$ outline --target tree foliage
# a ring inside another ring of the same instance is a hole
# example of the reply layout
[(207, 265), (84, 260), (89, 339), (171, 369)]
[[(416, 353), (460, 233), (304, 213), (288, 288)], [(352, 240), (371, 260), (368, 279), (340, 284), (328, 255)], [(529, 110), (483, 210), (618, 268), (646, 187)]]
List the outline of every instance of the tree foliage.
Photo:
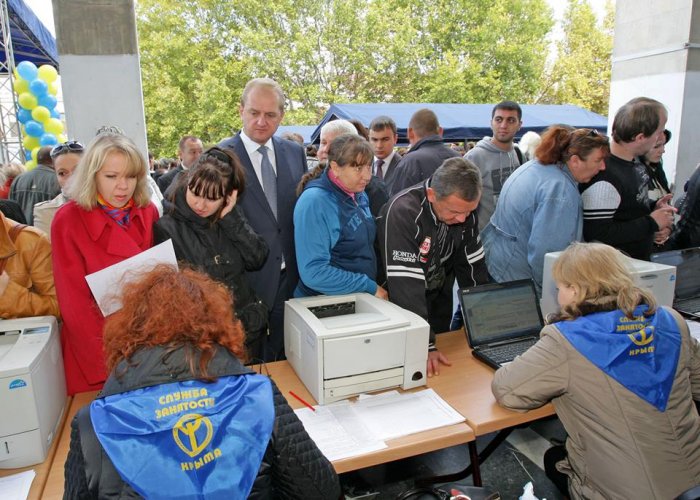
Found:
[[(136, 4), (146, 115), (150, 148), (159, 154), (173, 155), (179, 137), (189, 132), (201, 136), (205, 143), (216, 142), (241, 126), (237, 108), (245, 82), (252, 77), (268, 76), (278, 81), (286, 91), (288, 100), (284, 124), (317, 124), (329, 105), (336, 102), (495, 102), (508, 98), (525, 103), (540, 99), (572, 99), (562, 91), (577, 84), (578, 68), (565, 76), (560, 70), (561, 86), (542, 78), (549, 49), (548, 36), (553, 26), (552, 14), (545, 0), (357, 0), (279, 0), (269, 7), (256, 0), (141, 0)], [(571, 16), (568, 30), (577, 41), (571, 47), (572, 54), (587, 42)], [(569, 9), (583, 2), (572, 0)], [(582, 106), (591, 106), (589, 97)]]
[(607, 114), (610, 88), (612, 45), (612, 35), (614, 24), (614, 9), (610, 0), (606, 4), (606, 13), (603, 22), (599, 24), (595, 14), (587, 0), (569, 0), (563, 24), (564, 38), (557, 43), (557, 58), (550, 72), (545, 78), (543, 85), (542, 102), (574, 104), (601, 114)]

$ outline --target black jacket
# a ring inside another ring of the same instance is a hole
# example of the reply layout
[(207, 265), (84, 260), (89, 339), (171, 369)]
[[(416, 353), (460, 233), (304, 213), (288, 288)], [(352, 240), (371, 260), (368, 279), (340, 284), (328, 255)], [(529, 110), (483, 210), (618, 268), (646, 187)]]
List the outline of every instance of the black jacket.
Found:
[[(340, 487), (338, 478), (332, 466), (315, 445), (277, 387), (272, 383), (275, 412), (273, 432), (251, 492), (248, 499), (340, 499)], [(123, 481), (97, 440), (89, 418), (89, 407), (83, 407), (73, 420), (71, 426), (71, 444), (65, 467), (65, 499), (128, 499), (141, 497)], [(99, 397), (104, 397), (149, 386), (192, 379), (182, 348), (168, 354), (163, 347), (144, 349), (136, 353), (123, 376), (117, 379), (113, 374), (109, 377)], [(241, 365), (236, 357), (221, 347), (208, 365), (209, 374), (216, 377), (242, 375), (253, 372)], [(124, 361), (114, 371), (125, 368)]]
[(700, 246), (700, 164), (691, 176), (686, 186), (686, 192), (685, 197), (679, 209), (679, 221), (671, 235), (668, 243), (664, 250), (681, 249)]
[(447, 159), (454, 157), (459, 157), (460, 155), (442, 142), (442, 137), (438, 135), (432, 135), (419, 140), (401, 159), (399, 163), (396, 167), (396, 177), (391, 188), (390, 196), (393, 196), (402, 190), (428, 179), (442, 164)]
[(385, 205), (377, 222), (377, 232), (383, 265), (386, 271), (389, 301), (419, 315), (431, 325), (430, 346), (434, 345), (435, 334), (445, 330), (437, 328), (442, 323), (449, 323), (451, 307), (444, 319), (436, 317), (437, 308), (432, 303), (435, 293), (446, 287), (451, 292), (455, 277), (460, 287), (468, 287), (487, 283), (489, 278), (479, 234), (476, 213), (472, 212), (463, 223), (450, 225), (440, 221), (434, 213), (426, 194), (430, 179), (397, 194)]
[(263, 238), (253, 231), (238, 205), (227, 215), (213, 224), (208, 219), (200, 217), (192, 211), (185, 199), (186, 186), (182, 186), (175, 194), (173, 202), (164, 201), (164, 216), (158, 220), (154, 226), (154, 239), (156, 244), (171, 238), (177, 259), (191, 264), (227, 286), (233, 292), (237, 316), (242, 320), (246, 333), (251, 334), (265, 328), (267, 321), (267, 309), (258, 299), (254, 291), (245, 278), (246, 271), (255, 271), (262, 267), (268, 255), (268, 247)]

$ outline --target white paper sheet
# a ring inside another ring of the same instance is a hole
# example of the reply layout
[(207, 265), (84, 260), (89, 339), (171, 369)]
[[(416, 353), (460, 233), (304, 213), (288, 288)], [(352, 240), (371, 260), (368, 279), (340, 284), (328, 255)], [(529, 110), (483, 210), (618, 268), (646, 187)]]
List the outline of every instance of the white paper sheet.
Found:
[(333, 461), (369, 453), (387, 447), (384, 442), (375, 438), (364, 426), (354, 413), (351, 404), (323, 406), (315, 406), (316, 412), (306, 408), (299, 409), (295, 412), (303, 424), (307, 432), (320, 450), (328, 460)]
[(688, 324), (691, 336), (692, 336), (698, 340), (700, 340), (700, 322), (692, 320), (687, 320), (687, 324)]
[(121, 291), (126, 283), (149, 271), (159, 264), (173, 265), (177, 270), (177, 260), (175, 256), (172, 240), (168, 240), (160, 244), (111, 266), (86, 276), (85, 278), (96, 301), (105, 317), (121, 309)]
[(331, 461), (363, 454), (387, 447), (384, 441), (390, 439), (457, 423), (464, 422), (465, 418), (450, 406), (431, 389), (410, 393), (401, 393), (394, 391), (371, 396), (361, 395), (357, 402), (344, 401), (326, 406), (315, 406), (315, 412), (305, 408), (295, 411), (309, 434), (321, 451)]
[(463, 422), (466, 420), (431, 389), (426, 389), (421, 391), (410, 393), (394, 394), (387, 397), (379, 397), (358, 401), (353, 407), (366, 427), (379, 439), (387, 440), (423, 431)]
[(3, 500), (26, 500), (28, 497), (32, 482), (36, 474), (34, 470), (31, 470), (19, 473), (0, 478), (0, 495)]

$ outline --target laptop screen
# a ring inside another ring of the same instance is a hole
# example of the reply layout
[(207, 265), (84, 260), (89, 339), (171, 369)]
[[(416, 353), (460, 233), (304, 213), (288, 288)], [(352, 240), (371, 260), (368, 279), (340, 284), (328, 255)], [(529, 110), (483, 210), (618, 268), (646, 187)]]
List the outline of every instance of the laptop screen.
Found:
[(676, 299), (684, 299), (694, 297), (700, 295), (700, 248), (695, 248), (664, 252), (653, 254), (650, 259), (654, 262), (674, 266), (676, 267), (676, 274), (675, 295)]
[(460, 290), (460, 302), (470, 344), (473, 347), (521, 336), (538, 335), (542, 328), (543, 324), (537, 297), (532, 280), (520, 280), (512, 282), (497, 284), (490, 284)]

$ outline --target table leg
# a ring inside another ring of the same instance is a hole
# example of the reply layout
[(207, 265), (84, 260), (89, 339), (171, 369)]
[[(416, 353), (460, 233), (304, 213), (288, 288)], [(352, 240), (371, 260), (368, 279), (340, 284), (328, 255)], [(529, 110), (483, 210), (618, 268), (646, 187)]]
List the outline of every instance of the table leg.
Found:
[(417, 479), (414, 483), (418, 486), (423, 486), (438, 483), (447, 483), (459, 481), (473, 474), (473, 484), (476, 486), (482, 486), (482, 480), (480, 472), (480, 463), (484, 462), (512, 432), (513, 428), (500, 430), (497, 434), (479, 454), (478, 451), (476, 441), (469, 442), (470, 465), (461, 471), (455, 473), (444, 475)]
[(476, 445), (476, 441), (468, 442), (469, 448), (470, 460), (471, 464), (473, 481), (474, 486), (482, 487), (482, 482), (480, 470), (480, 459)]

